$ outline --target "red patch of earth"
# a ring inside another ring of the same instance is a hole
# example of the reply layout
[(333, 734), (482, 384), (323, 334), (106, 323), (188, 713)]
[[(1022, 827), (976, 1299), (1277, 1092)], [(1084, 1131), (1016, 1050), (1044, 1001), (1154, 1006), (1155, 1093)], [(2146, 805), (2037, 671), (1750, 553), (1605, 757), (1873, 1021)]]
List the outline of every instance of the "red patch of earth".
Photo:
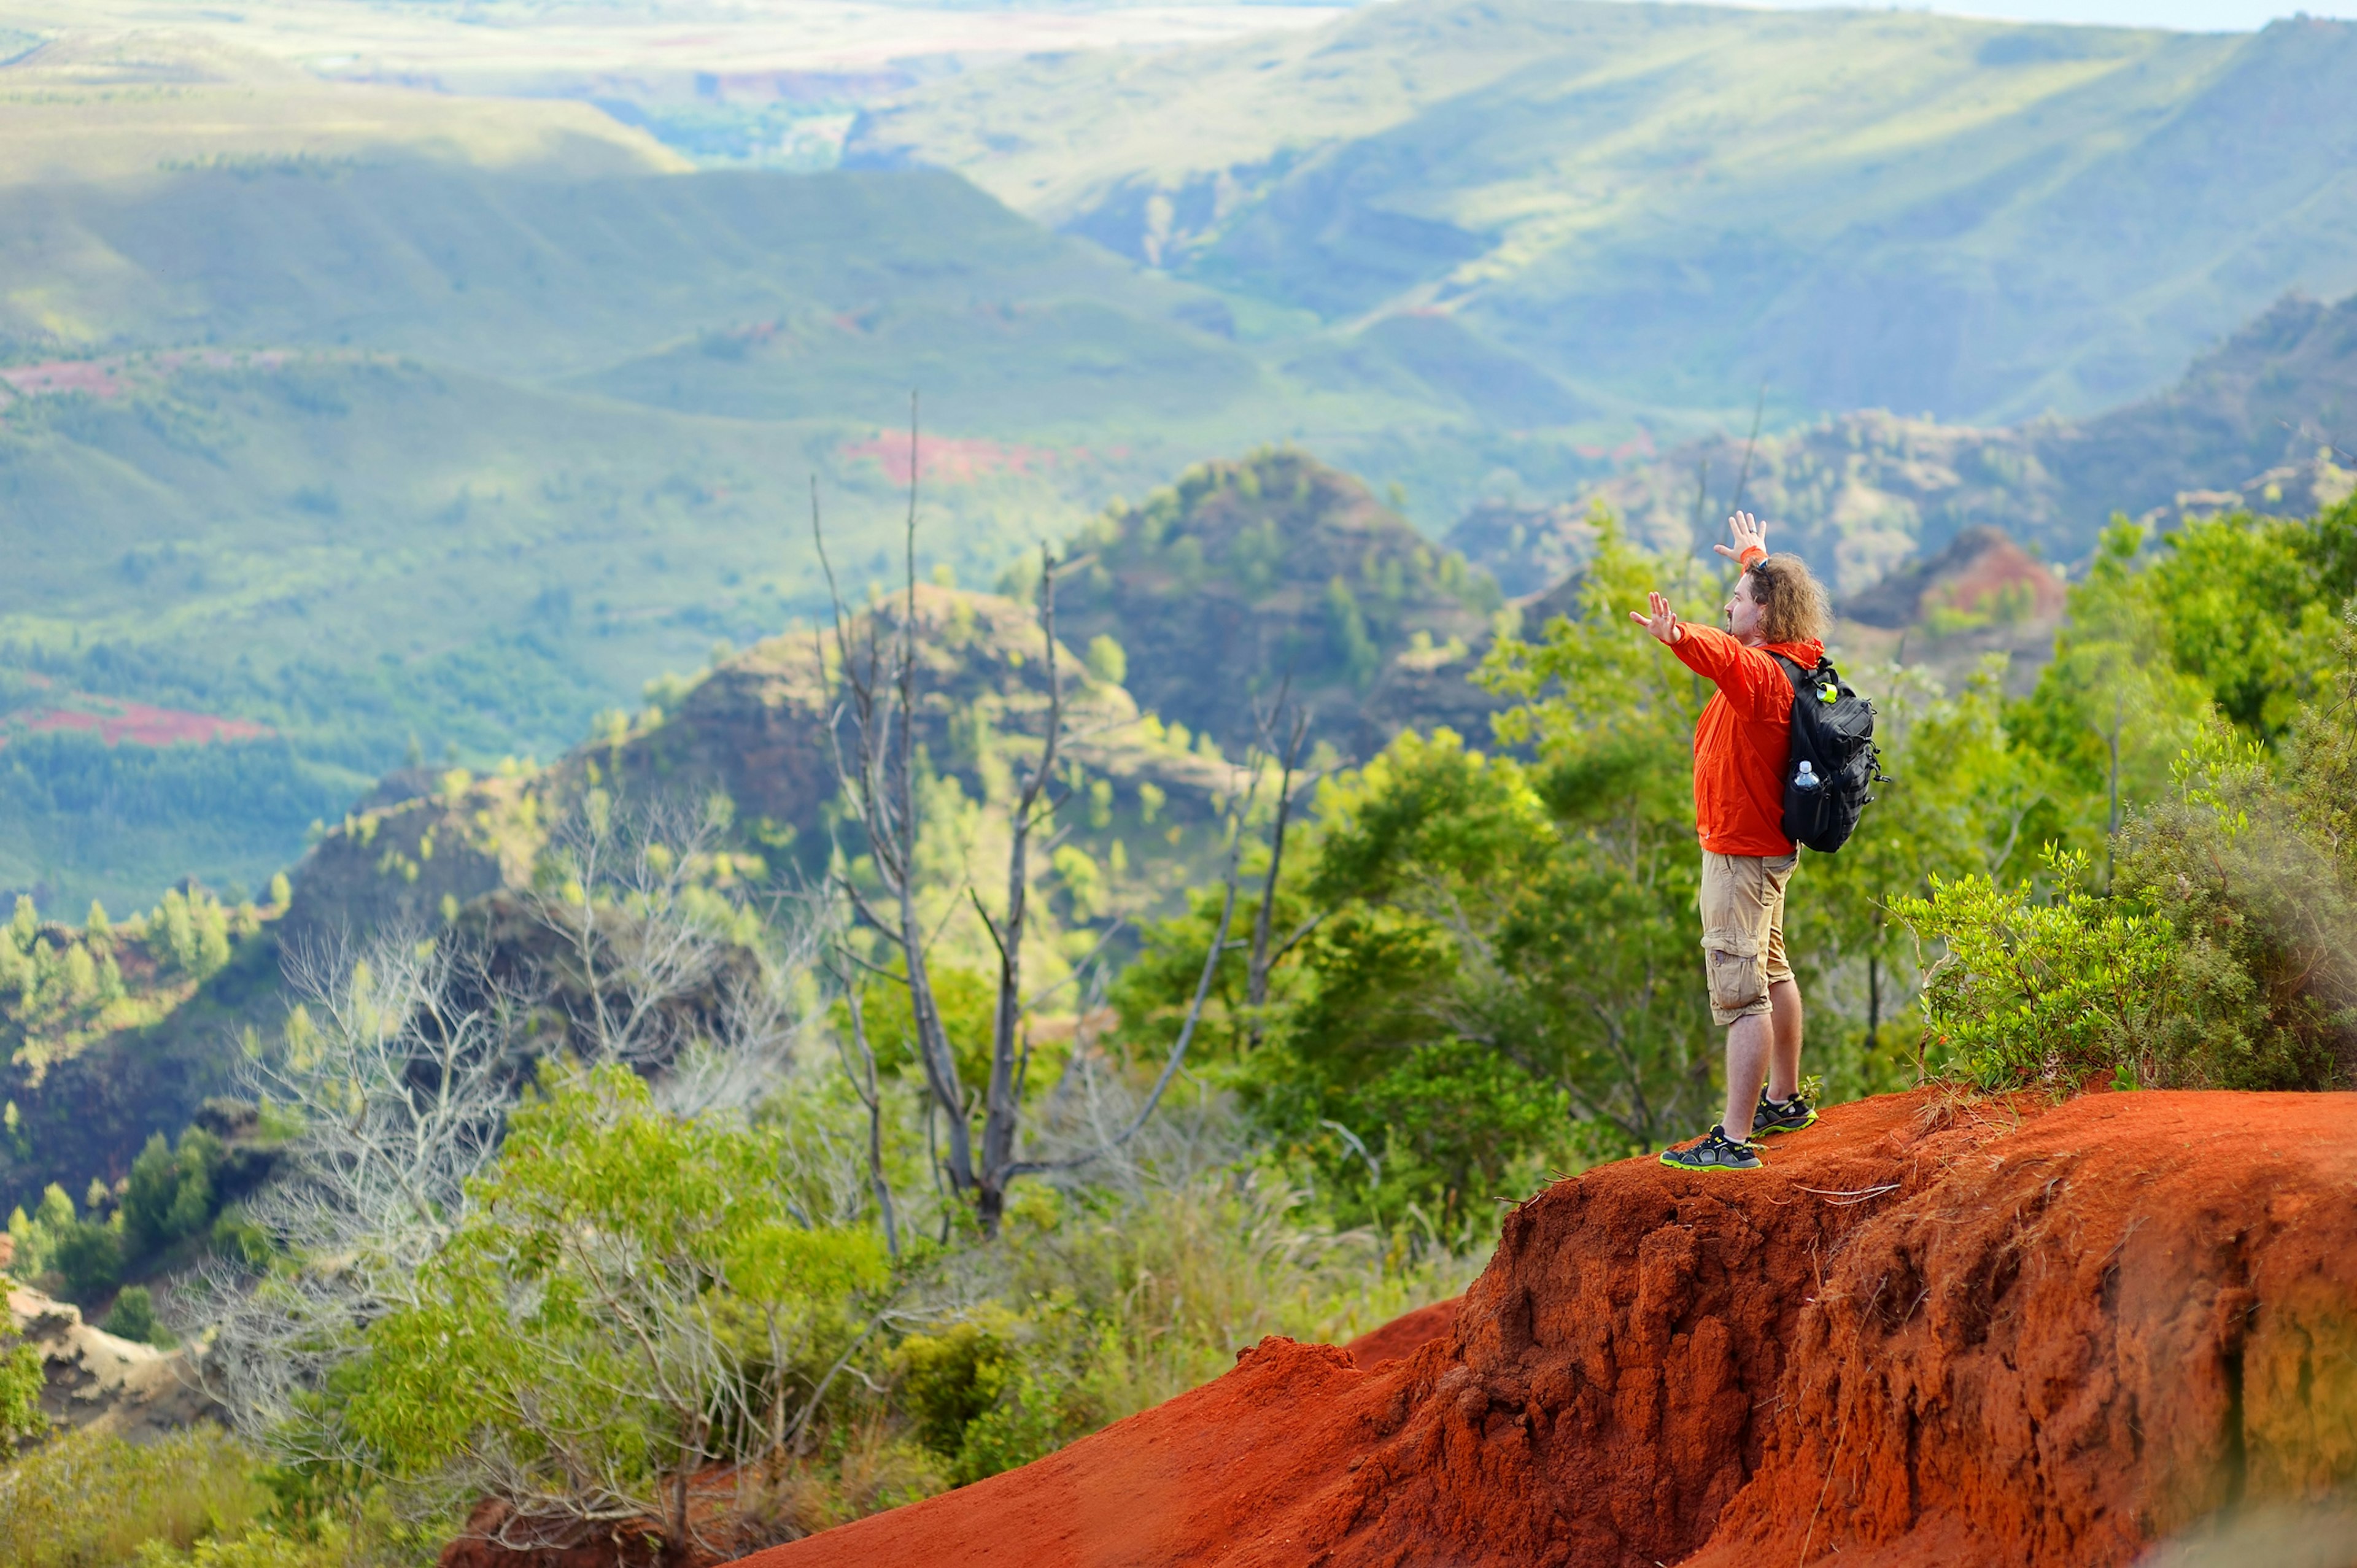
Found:
[(253, 721), (156, 707), (142, 703), (85, 698), (86, 707), (53, 707), (37, 712), (22, 723), (27, 732), (77, 731), (96, 733), (110, 746), (125, 741), (148, 746), (249, 740), (267, 737), (273, 733), (267, 726)]
[(104, 399), (118, 396), (123, 390), (120, 361), (56, 361), (0, 371), (0, 382), (22, 396), (82, 392)]
[(1342, 1348), (1359, 1368), (1370, 1370), (1386, 1362), (1404, 1359), (1431, 1341), (1447, 1337), (1454, 1326), (1462, 1300), (1461, 1296), (1419, 1307), (1348, 1343)]
[(288, 350), (238, 350), (208, 349), (168, 351), (136, 360), (121, 356), (82, 360), (59, 360), (0, 369), (0, 406), (13, 396), (87, 394), (102, 399), (113, 399), (144, 372), (168, 373), (193, 367), (206, 369), (281, 369), (296, 358)]
[[(969, 483), (998, 474), (1027, 475), (1064, 465), (1090, 462), (1094, 455), (1085, 448), (1065, 449), (997, 442), (985, 438), (925, 437), (919, 446), (918, 457), (923, 480), (942, 483)], [(911, 476), (910, 446), (907, 435), (880, 432), (872, 438), (845, 444), (840, 450), (845, 461), (876, 460), (894, 485), (908, 485)]]
[(1986, 547), (1937, 591), (1938, 601), (1954, 609), (1974, 612), (1995, 609), (2009, 589), (2020, 598), (2025, 618), (2047, 618), (2061, 615), (2067, 596), (2066, 586), (2052, 570), (2038, 562), (2011, 539), (1996, 535)]

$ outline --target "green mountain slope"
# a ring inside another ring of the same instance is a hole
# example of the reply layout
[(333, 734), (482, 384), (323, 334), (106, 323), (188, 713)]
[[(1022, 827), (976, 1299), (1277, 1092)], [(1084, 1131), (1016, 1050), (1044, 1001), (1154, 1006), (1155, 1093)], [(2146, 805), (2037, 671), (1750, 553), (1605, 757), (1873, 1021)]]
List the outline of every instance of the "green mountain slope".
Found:
[[(554, 756), (581, 737), (597, 710), (635, 706), (650, 675), (701, 666), (716, 640), (751, 641), (818, 606), (808, 534), (812, 477), (820, 478), (833, 537), (854, 582), (888, 577), (906, 493), (888, 466), (904, 438), (842, 420), (756, 423), (679, 415), (374, 356), (289, 354), (210, 364), (162, 355), (104, 362), (106, 394), (20, 395), (0, 406), (0, 518), (13, 567), (0, 581), (0, 663), (50, 678), (58, 691), (24, 689), (0, 722), (1, 886), (39, 887), (45, 908), (146, 901), (181, 875), (256, 886), (301, 852), (305, 828), (415, 746), (429, 757)], [(1071, 530), (1114, 488), (1143, 489), (1161, 456), (994, 465), (989, 444), (967, 444), (925, 493), (927, 562), (991, 575), (1037, 529)], [(75, 691), (255, 721), (283, 738), (156, 751), (27, 729)], [(227, 788), (213, 776), (293, 768), (302, 789)]]
[(454, 99), (392, 88), (330, 83), (290, 65), (198, 31), (123, 27), (94, 17), (71, 17), (80, 27), (60, 30), (61, 16), (19, 16), (39, 31), (0, 35), (0, 185), (67, 185), (210, 167), (248, 171), (294, 166), (318, 171), (351, 167), (396, 151), (456, 165), (534, 168), (544, 175), (569, 177), (684, 169), (688, 162), (641, 131), (629, 128), (585, 104), (552, 100)]
[(2357, 196), (2344, 177), (2357, 148), (2357, 26), (2300, 18), (2248, 37), (2028, 27), (1876, 11), (1780, 12), (1533, 0), (1404, 0), (1309, 33), (1135, 57), (1071, 55), (930, 84), (866, 118), (846, 150), (849, 162), (953, 166), (1028, 212), (1136, 256), (1346, 323), (1431, 307), (1572, 392), (1639, 412), (1748, 407), (1762, 381), (1786, 413), (1877, 405), (1972, 420), (2093, 409), (2158, 387), (2206, 343), (2295, 283), (2334, 295), (2357, 284)]
[(389, 154), (370, 166), (190, 171), (145, 180), (0, 189), (0, 232), (20, 285), (0, 306), (0, 341), (18, 355), (208, 343), (264, 347), (349, 346), (396, 351), (502, 377), (536, 380), (589, 373), (701, 336), (800, 312), (838, 318), (854, 337), (866, 313), (1020, 309), (1039, 302), (1089, 302), (1109, 311), (1161, 319), (1202, 298), (1202, 291), (1146, 277), (1101, 252), (1041, 231), (958, 179), (942, 174), (781, 176), (739, 173), (559, 179), (541, 171), (481, 169)]

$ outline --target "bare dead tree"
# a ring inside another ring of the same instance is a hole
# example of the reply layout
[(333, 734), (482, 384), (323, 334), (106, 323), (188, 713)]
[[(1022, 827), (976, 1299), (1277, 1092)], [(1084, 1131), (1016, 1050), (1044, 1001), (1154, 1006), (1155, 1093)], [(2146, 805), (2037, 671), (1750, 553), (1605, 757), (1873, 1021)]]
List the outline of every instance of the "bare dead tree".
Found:
[(542, 854), (541, 873), (522, 893), (527, 929), (539, 937), (547, 995), (570, 1015), (570, 1032), (585, 1058), (646, 1067), (668, 1064), (706, 1032), (695, 1010), (682, 1004), (729, 989), (739, 1004), (759, 1000), (759, 990), (728, 966), (744, 952), (716, 933), (696, 909), (698, 870), (721, 836), (726, 819), (716, 799), (693, 804), (673, 796), (621, 804), (605, 790), (593, 789), (556, 824)]
[[(532, 1006), (498, 980), (480, 948), (447, 941), (425, 945), (414, 932), (394, 932), (362, 953), (336, 950), (290, 954), (287, 977), (301, 1003), (290, 1013), (282, 1048), (247, 1061), (244, 1087), (299, 1124), (285, 1150), (282, 1176), (250, 1200), (248, 1215), (284, 1251), (314, 1266), (260, 1279), (217, 1257), (176, 1294), (178, 1313), (215, 1326), (214, 1342), (200, 1365), (209, 1388), (247, 1435), (297, 1437), (296, 1403), (352, 1354), (361, 1326), (408, 1303), (416, 1275), (468, 1212), (468, 1184), (490, 1167), (514, 1087), (506, 1048)], [(339, 1452), (305, 1453), (300, 1458), (341, 1457)]]
[[(1249, 1046), (1257, 1049), (1264, 1037), (1267, 1002), (1273, 968), (1322, 924), (1324, 913), (1313, 914), (1280, 942), (1273, 943), (1275, 913), (1290, 816), (1297, 791), (1295, 778), (1303, 761), (1312, 718), (1307, 708), (1286, 705), (1289, 674), (1270, 711), (1256, 716), (1263, 749), (1280, 769), (1269, 837), (1269, 860), (1254, 923), (1247, 974), (1247, 1026)], [(1313, 788), (1322, 774), (1312, 772), (1298, 788), (1304, 790)]]
[(969, 1122), (971, 1111), (927, 969), (930, 934), (920, 915), (917, 852), (920, 826), (915, 798), (917, 696), (917, 601), (914, 545), (919, 498), (920, 452), (917, 399), (911, 395), (909, 490), (904, 532), (905, 581), (900, 615), (887, 641), (882, 615), (872, 612), (857, 624), (847, 615), (825, 548), (815, 478), (812, 481), (812, 532), (833, 608), (833, 647), (821, 638), (814, 648), (828, 713), (827, 737), (843, 799), (857, 824), (888, 908), (877, 911), (847, 872), (837, 870), (834, 882), (858, 920), (899, 949), (910, 1001), (915, 1046), (931, 1102), (947, 1124), (947, 1148), (938, 1162), (957, 1195), (973, 1194), (979, 1187)]
[(882, 1135), (883, 1102), (877, 1060), (866, 1029), (860, 987), (855, 979), (838, 975), (850, 1025), (849, 1038), (838, 1037), (838, 1047), (843, 1056), (845, 1073), (866, 1112), (867, 1123), (866, 1172), (884, 1231), (888, 1254), (897, 1263), (901, 1256), (895, 1205), (883, 1161)]
[[(1022, 782), (1012, 812), (1006, 901), (1000, 918), (994, 921), (977, 896), (973, 901), (999, 958), (989, 1085), (985, 1104), (983, 1158), (976, 1183), (977, 1218), (985, 1234), (995, 1233), (1002, 1215), (1006, 1189), (1017, 1164), (1016, 1153), (1029, 1055), (1022, 985), (1022, 946), (1028, 916), (1029, 845), (1032, 832), (1051, 819), (1070, 790), (1054, 789), (1064, 716), (1064, 695), (1055, 625), (1056, 558), (1043, 546), (1036, 608), (1043, 638), (1049, 696), (1039, 754)], [(1059, 833), (1047, 846), (1050, 854), (1063, 836)]]
[(1008, 1168), (1007, 1178), (1079, 1169), (1112, 1156), (1128, 1145), (1145, 1129), (1183, 1065), (1203, 1015), (1222, 958), (1235, 946), (1229, 940), (1241, 883), (1242, 856), (1246, 842), (1245, 828), (1262, 769), (1252, 768), (1244, 792), (1228, 813), (1229, 851), (1224, 873), (1222, 910), (1180, 1028), (1156, 1079), (1127, 1124), (1095, 1146), (1061, 1157), (1015, 1160)]

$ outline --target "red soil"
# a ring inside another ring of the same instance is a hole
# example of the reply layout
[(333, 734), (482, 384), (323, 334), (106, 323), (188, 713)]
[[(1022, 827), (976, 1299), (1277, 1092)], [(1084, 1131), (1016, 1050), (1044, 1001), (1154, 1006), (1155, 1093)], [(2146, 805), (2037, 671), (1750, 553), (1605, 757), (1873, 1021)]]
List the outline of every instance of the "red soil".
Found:
[(2019, 596), (2023, 618), (2042, 619), (2061, 615), (2068, 592), (2061, 579), (2009, 539), (1999, 537), (1937, 591), (1938, 601), (1952, 608), (1971, 612), (1994, 611), (2008, 589)]
[(468, 1519), (466, 1530), (447, 1545), (439, 1556), (436, 1568), (672, 1568), (707, 1561), (695, 1553), (665, 1554), (659, 1539), (646, 1529), (618, 1526), (574, 1544), (512, 1548), (497, 1544), (493, 1538), (513, 1520), (513, 1511), (505, 1503), (486, 1499), (478, 1503)]
[[(175, 350), (135, 358), (120, 356), (81, 360), (65, 360), (0, 369), (0, 407), (20, 396), (85, 394), (107, 401), (121, 395), (133, 379), (187, 369), (281, 369), (296, 357), (286, 350), (235, 350), (209, 349)], [(322, 358), (352, 358), (348, 356), (318, 356)]]
[(51, 708), (38, 712), (24, 721), (24, 728), (34, 733), (59, 730), (96, 731), (109, 746), (126, 740), (141, 746), (160, 746), (182, 743), (198, 744), (267, 737), (269, 727), (252, 721), (155, 707), (141, 703), (106, 699), (84, 699), (85, 708)]
[[(1027, 475), (1070, 463), (1092, 461), (1093, 455), (1083, 447), (1064, 451), (1050, 447), (1001, 443), (987, 439), (928, 436), (921, 440), (918, 455), (925, 481), (940, 483), (969, 483), (997, 474)], [(846, 462), (870, 458), (877, 462), (892, 483), (906, 486), (910, 477), (909, 444), (906, 434), (880, 433), (872, 438), (845, 444), (840, 454)]]
[(1835, 1109), (1814, 1130), (1777, 1141), (1765, 1174), (1679, 1174), (1637, 1159), (1559, 1183), (1511, 1212), (1494, 1262), (1467, 1294), (1449, 1337), (1367, 1370), (1345, 1349), (1265, 1339), (1224, 1377), (1016, 1472), (748, 1558), (765, 1568), (899, 1563), (1086, 1568), (1157, 1564), (1530, 1564), (1714, 1568), (1832, 1561), (1891, 1568), (2105, 1568), (2224, 1506), (2318, 1500), (2357, 1476), (2357, 1097), (2148, 1092), (1959, 1108), (1928, 1092)]
[(1458, 1297), (1417, 1308), (1345, 1345), (1342, 1348), (1356, 1366), (1369, 1370), (1393, 1360), (1404, 1359), (1429, 1341), (1448, 1337), (1453, 1329), (1463, 1298)]

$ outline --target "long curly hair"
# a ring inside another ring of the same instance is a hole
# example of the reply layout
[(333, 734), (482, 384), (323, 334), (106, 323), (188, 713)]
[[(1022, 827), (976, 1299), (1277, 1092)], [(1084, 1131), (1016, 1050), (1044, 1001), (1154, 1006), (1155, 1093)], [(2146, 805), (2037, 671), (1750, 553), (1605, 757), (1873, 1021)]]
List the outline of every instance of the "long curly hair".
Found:
[(1761, 606), (1760, 628), (1767, 641), (1777, 644), (1823, 639), (1830, 627), (1831, 613), (1828, 595), (1798, 555), (1781, 553), (1768, 555), (1745, 570), (1751, 585), (1751, 597)]

